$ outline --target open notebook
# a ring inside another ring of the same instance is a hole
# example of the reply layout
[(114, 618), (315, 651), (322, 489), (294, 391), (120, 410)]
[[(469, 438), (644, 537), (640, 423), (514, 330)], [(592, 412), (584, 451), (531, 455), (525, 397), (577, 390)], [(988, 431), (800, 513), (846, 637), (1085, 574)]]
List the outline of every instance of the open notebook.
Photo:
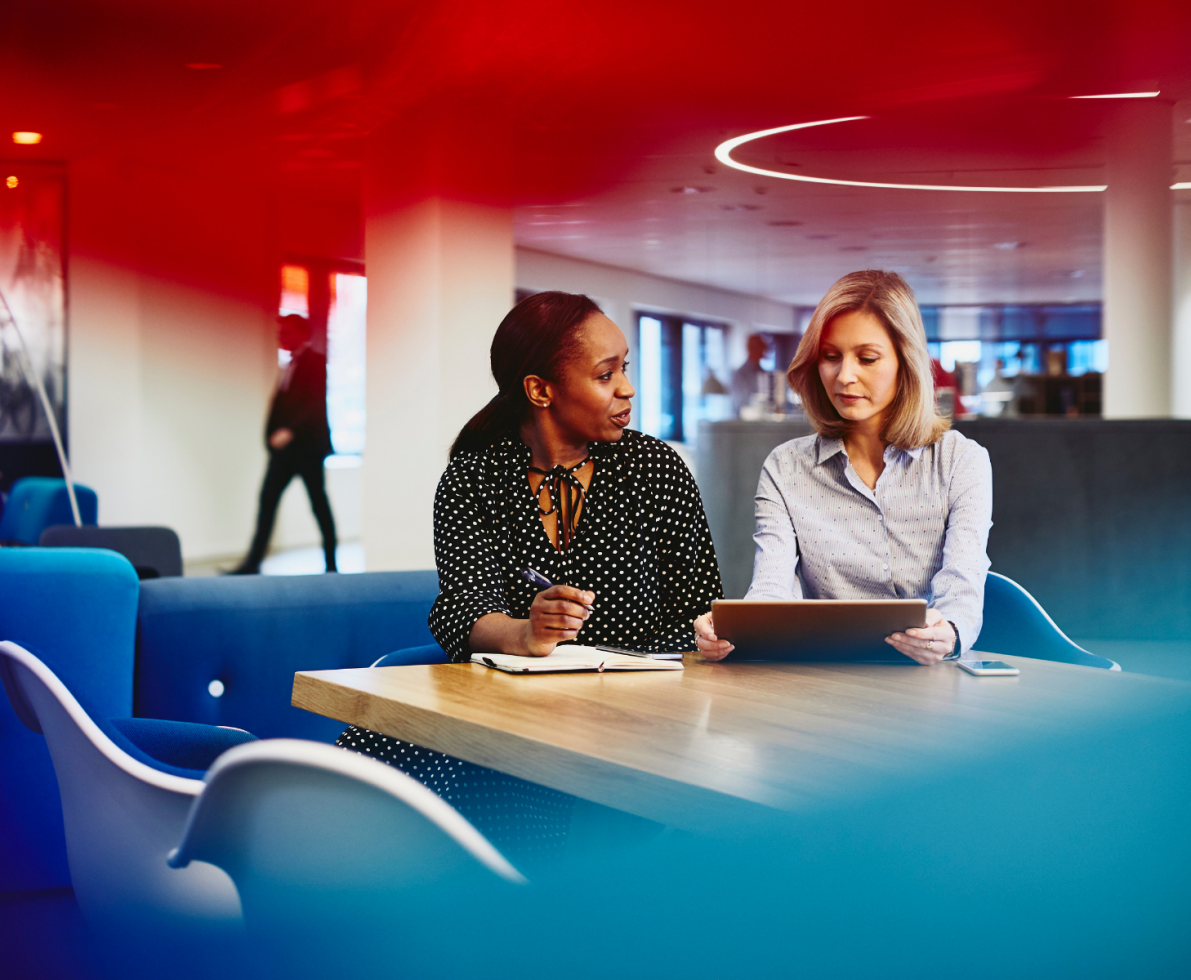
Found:
[(531, 657), (492, 653), (472, 653), (471, 662), (512, 673), (537, 673), (591, 671), (631, 671), (684, 670), (682, 660), (658, 660), (643, 656), (635, 656), (610, 652), (587, 646), (570, 644), (558, 647), (550, 654), (544, 657)]

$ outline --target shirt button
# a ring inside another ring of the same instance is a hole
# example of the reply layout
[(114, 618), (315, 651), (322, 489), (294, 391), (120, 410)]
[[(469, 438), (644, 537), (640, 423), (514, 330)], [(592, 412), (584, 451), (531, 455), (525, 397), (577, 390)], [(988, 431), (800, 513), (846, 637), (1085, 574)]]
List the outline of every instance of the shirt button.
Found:
[(883, 571), (889, 572), (889, 567), (887, 564), (882, 566)]

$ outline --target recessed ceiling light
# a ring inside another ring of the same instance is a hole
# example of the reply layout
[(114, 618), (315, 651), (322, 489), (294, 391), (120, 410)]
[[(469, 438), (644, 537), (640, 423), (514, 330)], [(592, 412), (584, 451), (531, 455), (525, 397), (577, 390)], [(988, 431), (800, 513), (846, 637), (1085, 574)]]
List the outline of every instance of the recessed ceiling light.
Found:
[(698, 186), (688, 186), (675, 187), (671, 189), (671, 193), (678, 193), (686, 195), (691, 195), (708, 193), (713, 192), (715, 188)]
[(194, 70), (214, 70), (221, 69), (224, 65), (217, 63), (196, 62), (192, 63), (186, 63), (184, 67)]
[(15, 144), (26, 145), (32, 145), (40, 143), (43, 137), (42, 133), (25, 131), (12, 132), (12, 139)]
[(14, 189), (18, 187), (19, 183), (19, 179), (15, 175), (11, 175), (5, 178), (5, 184), (8, 189)]
[(993, 248), (1000, 250), (1015, 250), (1022, 247), (1025, 243), (1018, 241), (1006, 241), (1002, 242), (994, 243)]
[(1102, 94), (1071, 96), (1068, 98), (1075, 99), (1118, 99), (1141, 98), (1150, 98), (1157, 97), (1161, 92), (1157, 91), (1133, 92)]

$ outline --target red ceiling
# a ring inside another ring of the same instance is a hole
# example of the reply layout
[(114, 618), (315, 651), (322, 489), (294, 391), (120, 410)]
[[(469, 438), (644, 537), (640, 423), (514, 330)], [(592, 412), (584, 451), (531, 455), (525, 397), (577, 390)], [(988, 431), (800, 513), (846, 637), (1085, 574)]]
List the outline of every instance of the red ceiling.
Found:
[[(748, 150), (768, 158), (833, 166), (838, 176), (1029, 166), (1094, 167), (1099, 163), (1097, 108), (1068, 103), (1062, 96), (1156, 84), (1172, 102), (1191, 98), (1191, 4), (1126, 2), (830, 3), (655, 3), (620, 0), (472, 0), (446, 3), (357, 0), (335, 4), (268, 0), (123, 0), (9, 0), (0, 13), (0, 132), (31, 128), (47, 135), (40, 147), (10, 147), (8, 159), (76, 160), (113, 151), (195, 169), (214, 167), (321, 207), (358, 213), (360, 167), (366, 135), (422, 103), (465, 105), (467, 117), (499, 120), (512, 131), (517, 199), (523, 206), (620, 199), (635, 182), (686, 180), (715, 166), (710, 151), (726, 135), (832, 115), (872, 113), (875, 123), (820, 132)], [(480, 173), (492, 164), (480, 144), (462, 168)], [(223, 65), (209, 71), (184, 67), (197, 62)]]

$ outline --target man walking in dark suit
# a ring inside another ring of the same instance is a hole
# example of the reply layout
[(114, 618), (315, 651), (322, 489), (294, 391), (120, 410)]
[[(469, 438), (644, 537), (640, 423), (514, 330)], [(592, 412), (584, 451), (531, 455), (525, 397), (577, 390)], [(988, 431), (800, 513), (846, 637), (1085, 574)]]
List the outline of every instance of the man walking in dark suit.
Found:
[(293, 354), (274, 394), (266, 429), (266, 442), (269, 452), (269, 462), (261, 491), (256, 531), (248, 555), (231, 574), (257, 574), (267, 551), (273, 529), (277, 507), (283, 492), (295, 475), (303, 479), (322, 535), (327, 572), (336, 572), (336, 532), (324, 482), (324, 460), (332, 451), (326, 408), (326, 357), (310, 347), (310, 325), (306, 318), (295, 314), (279, 318), (279, 345)]

